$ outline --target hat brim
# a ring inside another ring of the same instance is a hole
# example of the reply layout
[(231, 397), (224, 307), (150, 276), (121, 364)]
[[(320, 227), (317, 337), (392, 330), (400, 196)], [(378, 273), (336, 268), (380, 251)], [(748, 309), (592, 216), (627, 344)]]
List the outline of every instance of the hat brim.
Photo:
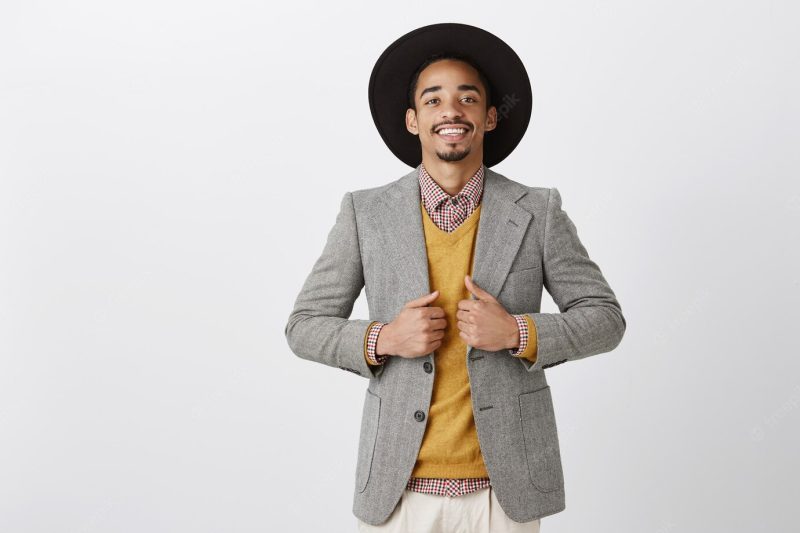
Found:
[(421, 145), (418, 136), (406, 130), (405, 115), (408, 108), (408, 89), (414, 72), (432, 53), (451, 52), (470, 57), (482, 70), (489, 80), (492, 103), (497, 109), (498, 126), (484, 135), (483, 162), (488, 168), (502, 161), (513, 151), (521, 140), (528, 126), (532, 110), (532, 96), (530, 80), (522, 61), (510, 46), (496, 36), (478, 27), (457, 23), (439, 23), (415, 29), (394, 41), (382, 54), (373, 67), (368, 88), (370, 110), (379, 133), (391, 152), (402, 161), (412, 167), (418, 166), (422, 159)]

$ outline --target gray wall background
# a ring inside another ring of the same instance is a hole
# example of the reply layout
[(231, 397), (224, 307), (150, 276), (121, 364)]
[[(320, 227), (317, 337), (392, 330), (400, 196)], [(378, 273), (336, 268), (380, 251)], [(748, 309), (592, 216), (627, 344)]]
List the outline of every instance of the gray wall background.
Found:
[[(796, 340), (799, 298), (798, 72), (797, 5), (788, 1), (438, 3), (296, 2), (274, 5), (251, 1), (29, 2), (4, 0), (0, 10), (0, 532), (356, 531), (350, 508), (361, 403), (366, 379), (295, 358), (282, 333), (294, 299), (324, 243), (343, 192), (390, 182), (410, 170), (392, 156), (373, 127), (365, 95), (372, 65), (387, 44), (414, 27), (447, 20), (479, 25), (503, 37), (522, 57), (533, 81), (534, 113), (529, 130), (517, 150), (494, 170), (526, 184), (558, 188), (579, 235), (615, 291), (629, 323), (618, 350), (546, 371), (553, 390), (566, 478), (567, 510), (542, 521), (543, 532), (786, 532), (795, 530), (800, 410), (800, 366)], [(352, 317), (368, 317), (363, 292)], [(546, 295), (542, 311), (558, 311)]]

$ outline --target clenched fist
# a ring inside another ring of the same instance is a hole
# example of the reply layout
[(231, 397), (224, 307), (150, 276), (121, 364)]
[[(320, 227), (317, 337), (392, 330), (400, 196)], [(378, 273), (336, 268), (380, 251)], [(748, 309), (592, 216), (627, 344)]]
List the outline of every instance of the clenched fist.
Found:
[(440, 295), (437, 290), (419, 298), (412, 300), (405, 304), (403, 308), (396, 318), (382, 327), (378, 336), (376, 348), (376, 354), (381, 355), (388, 354), (408, 358), (413, 358), (427, 355), (441, 345), (446, 325), (445, 313), (443, 308), (429, 305)]
[(482, 350), (493, 351), (510, 348), (515, 348), (519, 346), (519, 328), (515, 319), (492, 295), (475, 284), (469, 276), (465, 276), (465, 284), (470, 293), (478, 299), (467, 299), (459, 301), (457, 315), (458, 321), (459, 335), (468, 345)]

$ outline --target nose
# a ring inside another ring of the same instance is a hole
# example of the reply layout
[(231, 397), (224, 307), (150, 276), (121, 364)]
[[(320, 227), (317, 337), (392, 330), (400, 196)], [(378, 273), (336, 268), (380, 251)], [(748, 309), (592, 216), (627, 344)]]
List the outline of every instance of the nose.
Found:
[(444, 102), (441, 108), (441, 118), (452, 121), (458, 119), (459, 119), (463, 116), (463, 112), (460, 106), (458, 101), (449, 100)]
[(444, 121), (455, 122), (463, 117), (462, 111), (454, 107), (443, 110), (441, 117)]

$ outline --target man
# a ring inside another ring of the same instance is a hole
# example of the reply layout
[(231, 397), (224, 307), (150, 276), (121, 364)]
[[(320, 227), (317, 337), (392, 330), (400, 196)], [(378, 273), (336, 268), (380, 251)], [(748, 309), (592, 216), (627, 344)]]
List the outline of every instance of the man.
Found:
[[(539, 531), (541, 518), (565, 510), (564, 482), (552, 398), (543, 369), (615, 349), (627, 326), (615, 295), (582, 244), (555, 188), (531, 187), (509, 179), (490, 168), (514, 150), (528, 126), (532, 104), (530, 84), (522, 62), (509, 46), (492, 34), (473, 26), (447, 23), (423, 27), (404, 35), (383, 52), (373, 70), (369, 86), (370, 108), (379, 132), (391, 151), (415, 170), (385, 185), (346, 193), (323, 251), (303, 285), (284, 332), (295, 355), (369, 378), (364, 400), (356, 469), (353, 510), (361, 531)], [(348, 319), (362, 288), (366, 291), (370, 320)], [(551, 294), (561, 313), (539, 313), (543, 286)]]

